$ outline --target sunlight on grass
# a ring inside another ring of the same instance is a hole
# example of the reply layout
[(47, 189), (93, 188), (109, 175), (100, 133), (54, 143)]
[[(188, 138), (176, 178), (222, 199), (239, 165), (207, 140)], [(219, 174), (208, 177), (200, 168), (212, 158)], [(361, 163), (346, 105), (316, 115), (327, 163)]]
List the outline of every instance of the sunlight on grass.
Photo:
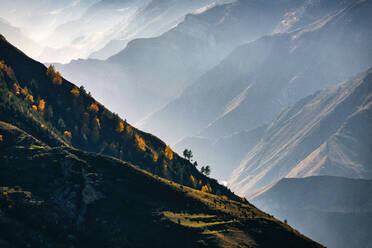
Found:
[(44, 149), (47, 147), (45, 146), (41, 146), (33, 144), (28, 148), (31, 150), (40, 149)]
[(224, 221), (220, 219), (215, 215), (195, 214), (177, 213), (166, 211), (161, 213), (170, 220), (175, 223), (185, 226), (195, 228), (202, 228), (207, 227), (224, 224), (230, 223), (234, 222), (232, 220), (226, 221)]

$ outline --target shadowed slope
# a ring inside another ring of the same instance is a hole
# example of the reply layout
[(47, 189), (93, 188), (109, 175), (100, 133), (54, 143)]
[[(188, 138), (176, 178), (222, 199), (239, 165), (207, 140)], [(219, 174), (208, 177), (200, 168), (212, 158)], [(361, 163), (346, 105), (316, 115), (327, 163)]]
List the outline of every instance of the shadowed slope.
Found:
[(166, 144), (156, 137), (135, 128), (107, 109), (88, 94), (83, 88), (79, 88), (64, 79), (50, 67), (47, 71), (45, 66), (29, 58), (1, 37), (0, 42), (0, 60), (5, 62), (0, 64), (0, 119), (20, 127), (50, 146), (65, 144), (81, 149), (113, 156), (135, 164), (146, 170), (158, 175), (188, 186), (200, 189), (207, 184), (209, 192), (230, 197), (236, 200), (240, 199), (225, 187), (218, 184), (216, 180), (204, 176), (188, 161), (182, 158), (172, 151)]
[(320, 242), (328, 247), (338, 247), (342, 248), (353, 247), (370, 247), (370, 227), (372, 223), (372, 202), (370, 196), (372, 192), (372, 180), (341, 178), (343, 177), (321, 176), (313, 176), (304, 178), (284, 178), (267, 188), (251, 197), (252, 202), (260, 208), (273, 214), (282, 220), (287, 219), (289, 224), (297, 228), (310, 237)]
[(243, 204), (191, 189), (152, 175), (132, 165), (113, 158), (65, 147), (51, 147), (29, 135), (16, 127), (0, 121), (0, 156), (1, 160), (0, 171), (0, 243), (3, 247), (25, 247), (56, 246), (60, 247), (83, 246), (135, 247), (269, 247), (275, 244), (284, 247), (322, 247), (304, 237), (288, 226), (279, 222), (248, 204)]

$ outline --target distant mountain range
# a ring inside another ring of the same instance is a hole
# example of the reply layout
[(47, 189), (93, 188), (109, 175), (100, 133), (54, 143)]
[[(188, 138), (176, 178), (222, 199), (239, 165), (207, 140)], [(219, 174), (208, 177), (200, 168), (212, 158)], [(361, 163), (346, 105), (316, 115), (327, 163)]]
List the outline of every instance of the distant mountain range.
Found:
[[(310, 25), (292, 32), (267, 36), (242, 46), (238, 48), (218, 65), (200, 78), (197, 82), (186, 89), (181, 96), (147, 119), (141, 127), (166, 138), (169, 143), (176, 142), (175, 148), (180, 152), (185, 148), (191, 148), (202, 163), (217, 161), (218, 172), (221, 168), (228, 166), (231, 170), (237, 166), (236, 161), (244, 157), (233, 157), (234, 161), (226, 161), (226, 158), (232, 157), (230, 151), (235, 149), (240, 150), (245, 148), (238, 144), (225, 147), (226, 153), (221, 150), (208, 156), (209, 150), (213, 150), (213, 144), (219, 140), (232, 135), (251, 131), (272, 121), (281, 110), (317, 90), (344, 80), (349, 77), (372, 66), (372, 34), (369, 25), (371, 19), (368, 13), (372, 8), (371, 1), (362, 1)], [(227, 173), (220, 172), (216, 177), (226, 180)], [(164, 130), (173, 130), (170, 137)], [(204, 144), (200, 149), (199, 140), (203, 140)], [(245, 154), (250, 150), (248, 145)]]
[(230, 185), (234, 191), (240, 194), (248, 194), (254, 190), (270, 184), (283, 177), (302, 177), (316, 175), (329, 175), (368, 179), (372, 177), (372, 171), (369, 162), (372, 158), (372, 124), (371, 120), (372, 68), (366, 72), (360, 74), (354, 78), (339, 85), (322, 90), (298, 102), (283, 112), (268, 126), (261, 139), (254, 148), (250, 150), (240, 164), (232, 174)]
[[(167, 31), (183, 20), (184, 16), (201, 8), (206, 8), (209, 4), (213, 5), (220, 3), (229, 2), (226, 0), (179, 1), (167, 0), (122, 0), (118, 1), (96, 0), (83, 0), (79, 1), (65, 0), (58, 2), (47, 0), (36, 0), (31, 4), (24, 0), (15, 2), (4, 3), (0, 16), (15, 26), (22, 28), (28, 39), (36, 41), (41, 48), (32, 50), (32, 56), (44, 62), (60, 62), (67, 63), (72, 59), (85, 58), (89, 57), (94, 58), (105, 59), (125, 48), (126, 44), (132, 39), (158, 36)], [(27, 49), (26, 43), (19, 43), (21, 48)], [(10, 14), (17, 13), (17, 15)]]
[[(329, 3), (322, 2), (310, 5), (307, 1), (237, 1), (229, 4), (217, 5), (199, 13), (187, 15), (184, 21), (160, 36), (146, 39), (136, 39), (129, 42), (125, 49), (103, 62), (95, 60), (83, 60), (73, 61), (66, 65), (57, 65), (58, 69), (70, 80), (84, 84), (100, 99), (105, 100), (112, 110), (124, 111), (129, 120), (137, 122), (157, 110), (182, 93), (184, 88), (192, 84), (207, 71), (215, 66), (236, 47), (270, 33), (293, 30), (304, 25), (317, 17), (324, 17), (347, 5), (348, 1), (341, 4), (336, 1)], [(142, 122), (144, 128), (160, 134), (162, 128), (166, 127), (168, 119), (164, 119), (164, 123), (156, 122), (156, 115)], [(114, 92), (106, 95), (101, 88), (106, 81), (110, 82), (111, 88), (115, 88)], [(187, 135), (188, 133), (181, 129), (175, 130), (174, 134)], [(136, 107), (135, 101), (141, 101), (141, 108)], [(145, 10), (152, 12), (151, 3)], [(173, 112), (169, 111), (170, 116), (174, 116)], [(162, 136), (172, 141), (169, 136)], [(106, 70), (96, 69), (102, 67)], [(174, 5), (177, 9), (180, 5)], [(172, 127), (177, 128), (178, 124)]]
[(289, 224), (300, 230), (310, 237), (320, 242), (328, 247), (338, 247), (342, 248), (351, 247), (372, 247), (370, 236), (370, 227), (372, 223), (372, 202), (370, 196), (372, 192), (372, 180), (355, 179), (327, 176), (314, 176), (316, 177), (296, 178), (285, 178), (267, 187), (261, 191), (257, 192), (249, 199), (258, 207), (272, 214), (276, 217), (282, 220), (287, 220)]
[[(244, 130), (249, 130), (271, 121), (282, 109), (317, 90), (339, 82), (351, 76), (372, 66), (372, 33), (369, 25), (371, 18), (369, 14), (372, 9), (371, 1), (362, 1), (352, 5), (305, 27), (288, 33), (284, 33), (267, 36), (237, 48), (217, 66), (208, 72), (183, 92), (181, 96), (177, 98), (147, 120), (141, 127), (166, 138), (168, 142), (174, 143), (186, 136), (192, 135), (215, 139)], [(164, 130), (173, 130), (172, 136), (166, 135)]]
[(199, 11), (212, 7), (216, 4), (225, 2), (227, 1), (203, 0), (182, 1), (166, 0), (151, 0), (138, 9), (135, 14), (132, 15), (129, 20), (124, 20), (115, 25), (110, 31), (109, 35), (104, 39), (107, 43), (107, 39), (112, 40), (101, 49), (92, 53), (88, 58), (99, 59), (106, 59), (115, 54), (118, 53), (125, 48), (128, 42), (136, 38), (145, 38), (159, 36), (175, 26), (182, 21), (186, 15), (195, 11)]
[[(227, 247), (235, 246), (252, 247), (323, 247), (304, 236), (294, 229), (257, 209), (245, 200), (238, 197), (213, 180), (200, 174), (189, 162), (181, 158), (156, 137), (136, 129), (111, 112), (80, 88), (67, 81), (52, 67), (46, 67), (31, 59), (7, 42), (4, 37), (0, 36), (0, 186), (0, 247), (40, 247), (47, 246), (70, 247), (97, 246), (120, 247)], [(90, 153), (81, 149), (96, 152)], [(131, 161), (134, 165), (123, 160)]]

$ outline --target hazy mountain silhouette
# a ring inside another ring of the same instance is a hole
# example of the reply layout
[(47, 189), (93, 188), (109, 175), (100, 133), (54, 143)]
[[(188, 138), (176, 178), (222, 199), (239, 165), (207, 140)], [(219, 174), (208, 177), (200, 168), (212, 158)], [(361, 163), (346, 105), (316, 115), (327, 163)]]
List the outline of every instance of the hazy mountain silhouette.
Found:
[[(265, 34), (273, 32), (282, 26), (281, 21), (289, 11), (299, 5), (296, 1), (272, 1), (268, 3), (261, 1), (238, 1), (230, 4), (218, 5), (203, 12), (186, 15), (185, 20), (172, 29), (158, 37), (143, 39), (137, 39), (130, 41), (125, 49), (104, 62), (106, 68), (113, 67), (111, 71), (95, 69), (101, 67), (103, 62), (92, 60), (85, 60), (73, 61), (69, 64), (57, 66), (68, 79), (85, 84), (100, 99), (106, 99), (111, 109), (124, 109), (129, 120), (137, 121), (161, 107), (180, 94), (185, 87), (189, 85), (207, 70), (214, 66), (238, 45), (251, 41)], [(101, 89), (102, 85), (108, 81), (116, 90), (116, 94), (105, 95)], [(136, 107), (135, 101), (141, 101), (141, 108)], [(123, 102), (123, 94), (125, 99), (132, 99)]]
[(315, 176), (317, 177), (297, 178), (285, 178), (256, 193), (251, 199), (256, 206), (264, 210), (269, 212), (279, 219), (288, 221), (288, 223), (298, 229), (305, 234), (328, 247), (371, 247), (370, 232), (369, 232), (372, 221), (372, 202), (370, 197), (372, 189), (372, 180), (354, 179), (326, 176)]
[[(244, 130), (250, 130), (272, 120), (280, 110), (319, 89), (336, 83), (372, 66), (371, 46), (372, 34), (369, 25), (371, 18), (369, 14), (372, 8), (371, 1), (361, 1), (352, 5), (301, 29), (291, 32), (267, 36), (237, 48), (217, 66), (205, 74), (195, 83), (184, 91), (181, 96), (171, 102), (164, 108), (147, 119), (142, 127), (165, 138), (169, 142), (173, 143), (186, 136), (196, 135), (214, 139)], [(165, 134), (166, 130), (173, 130), (170, 136)]]
[(225, 1), (205, 0), (196, 0), (188, 1), (176, 0), (178, 1), (170, 0), (151, 0), (138, 9), (135, 14), (128, 19), (130, 20), (124, 20), (115, 25), (105, 39), (105, 41), (110, 40), (103, 48), (91, 54), (88, 58), (99, 59), (106, 59), (124, 49), (129, 41), (136, 38), (145, 38), (158, 36), (162, 34), (175, 26), (184, 19), (185, 15), (192, 12), (197, 11), (201, 8), (208, 8), (213, 6), (217, 2), (223, 2)]
[(280, 114), (267, 128), (260, 142), (248, 152), (238, 167), (233, 172), (230, 184), (233, 190), (240, 194), (248, 194), (254, 190), (270, 184), (284, 177), (302, 177), (316, 175), (328, 175), (368, 179), (372, 177), (372, 169), (370, 165), (371, 158), (372, 136), (371, 115), (372, 69), (369, 70), (344, 83), (320, 91), (308, 97), (301, 100)]

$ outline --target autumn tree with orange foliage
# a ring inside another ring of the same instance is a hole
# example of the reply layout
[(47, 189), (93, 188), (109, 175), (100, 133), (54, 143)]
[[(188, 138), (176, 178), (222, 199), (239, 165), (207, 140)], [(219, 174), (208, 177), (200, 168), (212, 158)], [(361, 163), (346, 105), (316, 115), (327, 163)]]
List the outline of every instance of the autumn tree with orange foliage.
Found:
[(195, 179), (193, 175), (190, 175), (190, 180), (192, 183), (195, 188), (197, 184)]
[(52, 65), (51, 65), (47, 68), (46, 75), (49, 77), (53, 84), (57, 85), (61, 85), (62, 83), (62, 78), (61, 74), (57, 71), (56, 71), (54, 66)]
[(27, 86), (22, 89), (21, 90), (22, 95), (27, 96), (29, 93)]
[(119, 121), (117, 127), (116, 128), (116, 132), (121, 133), (124, 131), (124, 125), (123, 121)]
[(211, 193), (212, 191), (212, 189), (210, 185), (208, 184), (207, 184), (203, 186), (201, 190), (203, 192)]
[(8, 76), (12, 78), (14, 77), (14, 73), (11, 67), (6, 65), (3, 61), (0, 61), (0, 70), (1, 70), (5, 71)]
[(143, 138), (141, 137), (137, 134), (136, 133), (135, 137), (137, 145), (138, 146), (140, 150), (145, 151), (146, 151), (146, 144)]
[(132, 135), (133, 133), (132, 127), (131, 126), (127, 124), (126, 126), (126, 130), (128, 135)]
[(66, 130), (65, 132), (64, 130), (64, 135), (69, 139), (73, 138), (72, 137), (72, 133)]
[(20, 88), (18, 84), (14, 83), (13, 86), (13, 90), (16, 95), (19, 95), (20, 93)]
[(92, 105), (89, 106), (89, 110), (94, 112), (98, 112), (99, 111), (99, 107), (98, 107), (97, 103), (94, 102), (90, 104)]
[(76, 87), (75, 87), (69, 92), (76, 97), (80, 95), (80, 92), (78, 88)]
[(32, 95), (28, 94), (27, 96), (26, 94), (25, 101), (32, 103), (34, 103), (34, 99)]
[(98, 117), (96, 117), (93, 119), (94, 127), (92, 128), (101, 128), (101, 126), (100, 121)]
[(153, 161), (156, 162), (158, 161), (158, 157), (159, 157), (157, 153), (155, 152), (153, 152)]
[(45, 100), (41, 99), (39, 102), (38, 108), (39, 112), (44, 112), (45, 108)]
[(173, 152), (171, 148), (169, 148), (171, 147), (167, 145), (165, 149), (165, 153), (164, 153), (166, 158), (170, 160), (173, 160)]

